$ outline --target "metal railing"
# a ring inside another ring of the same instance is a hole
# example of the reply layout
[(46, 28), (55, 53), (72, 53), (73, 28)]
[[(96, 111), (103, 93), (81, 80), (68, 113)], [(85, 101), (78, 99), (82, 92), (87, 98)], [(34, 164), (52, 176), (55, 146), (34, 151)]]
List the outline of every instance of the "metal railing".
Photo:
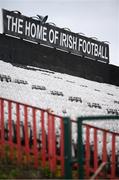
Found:
[[(40, 166), (44, 167), (48, 166), (51, 172), (54, 173), (59, 165), (60, 165), (61, 174), (63, 177), (64, 173), (64, 133), (63, 122), (62, 117), (52, 114), (47, 110), (41, 109), (37, 107), (32, 106), (14, 101), (2, 98), (0, 98), (0, 158), (5, 158), (6, 149), (6, 145), (10, 146), (9, 147), (9, 158), (19, 164), (20, 163), (25, 164), (23, 163), (30, 165), (30, 164), (37, 168)], [(58, 123), (58, 127), (59, 131), (57, 134), (56, 130), (56, 126)]]
[[(74, 164), (77, 168), (78, 176), (79, 179), (89, 178), (95, 173), (102, 163), (108, 162), (108, 165), (106, 171), (107, 171), (106, 176), (111, 179), (119, 177), (119, 172), (118, 168), (119, 160), (119, 146), (116, 146), (116, 140), (119, 139), (119, 133), (113, 132), (109, 130), (98, 127), (96, 127), (92, 125), (84, 123), (86, 119), (86, 121), (93, 121), (98, 120), (96, 121), (109, 120), (119, 120), (119, 116), (91, 116), (89, 117), (80, 117), (76, 120), (78, 121), (73, 121), (68, 118), (64, 118), (64, 134), (65, 140), (64, 144), (65, 154), (65, 176), (66, 180), (67, 178), (69, 179), (73, 178), (73, 168)], [(71, 129), (72, 124), (76, 124), (77, 128), (77, 140), (75, 149), (76, 149), (75, 157), (72, 157), (72, 145), (73, 147), (72, 138), (72, 127)], [(98, 150), (99, 145), (98, 141), (99, 135), (101, 136), (102, 133), (102, 138), (101, 142), (102, 144), (101, 148), (102, 152), (103, 153), (99, 154), (99, 148)], [(109, 135), (111, 140), (110, 142), (111, 150), (110, 154), (109, 155), (107, 151), (109, 147), (107, 147), (107, 138)], [(103, 176), (104, 179), (105, 177), (104, 173), (100, 173), (99, 176)], [(92, 133), (93, 140), (91, 143), (90, 136)], [(85, 127), (85, 133), (82, 132)]]
[[(86, 124), (85, 121), (90, 121), (115, 120), (119, 120), (119, 116), (105, 116), (79, 117), (76, 122), (70, 119), (70, 118), (58, 116), (46, 110), (36, 107), (3, 98), (0, 98), (0, 158), (5, 158), (6, 152), (6, 146), (10, 147), (9, 148), (9, 154), (7, 151), (7, 155), (10, 159), (18, 164), (25, 164), (32, 165), (37, 168), (41, 166), (44, 168), (48, 166), (51, 172), (55, 174), (56, 170), (60, 171), (60, 175), (66, 179), (75, 177), (80, 179), (89, 178), (99, 169), (100, 165), (105, 163), (110, 164), (106, 168), (106, 176), (111, 179), (119, 177), (119, 172), (118, 168), (119, 162), (119, 148), (116, 144), (117, 139), (119, 139), (119, 133), (113, 132), (102, 128), (96, 127), (90, 124)], [(102, 147), (101, 145), (102, 154), (99, 154), (98, 148), (99, 146), (98, 140), (99, 136), (99, 131), (102, 138)], [(110, 154), (106, 151), (108, 150), (107, 143), (107, 137), (110, 136), (111, 138), (110, 144), (111, 148), (111, 152)], [(99, 171), (98, 176), (105, 177), (105, 173)], [(72, 141), (74, 137), (73, 137), (76, 132), (76, 142)], [(91, 141), (91, 135), (93, 140)], [(75, 126), (75, 128), (72, 127)]]

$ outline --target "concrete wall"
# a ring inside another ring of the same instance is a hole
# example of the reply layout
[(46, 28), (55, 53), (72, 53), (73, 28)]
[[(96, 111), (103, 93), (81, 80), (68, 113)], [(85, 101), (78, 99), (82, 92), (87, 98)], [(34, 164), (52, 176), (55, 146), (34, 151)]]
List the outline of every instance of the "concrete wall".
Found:
[(112, 84), (119, 85), (119, 67), (99, 62), (70, 54), (63, 52), (57, 50), (53, 48), (49, 48), (41, 45), (28, 42), (21, 39), (18, 39), (7, 36), (1, 34), (0, 37), (0, 58), (4, 60), (5, 61), (13, 63), (27, 65), (31, 65), (40, 67), (45, 68), (56, 71), (73, 75), (100, 82), (110, 83)]

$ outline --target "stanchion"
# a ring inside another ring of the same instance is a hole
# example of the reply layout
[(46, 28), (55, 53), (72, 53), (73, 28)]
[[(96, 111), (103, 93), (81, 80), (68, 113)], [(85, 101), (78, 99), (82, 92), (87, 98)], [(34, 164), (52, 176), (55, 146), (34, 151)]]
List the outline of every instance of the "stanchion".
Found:
[(84, 159), (83, 144), (82, 135), (82, 119), (80, 118), (78, 118), (78, 165), (79, 171), (78, 169), (79, 179), (84, 179), (84, 167), (83, 163)]
[(64, 168), (65, 166), (64, 171), (64, 178), (67, 179), (71, 179), (72, 177), (72, 173), (71, 158), (71, 124), (70, 119), (66, 117), (66, 118), (63, 119), (64, 125), (64, 157), (65, 155), (64, 160)]

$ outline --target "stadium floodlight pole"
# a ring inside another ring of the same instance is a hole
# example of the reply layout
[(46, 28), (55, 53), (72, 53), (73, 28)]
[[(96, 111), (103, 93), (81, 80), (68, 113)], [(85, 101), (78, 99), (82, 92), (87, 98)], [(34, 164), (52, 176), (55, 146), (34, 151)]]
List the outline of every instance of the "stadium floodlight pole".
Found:
[(21, 15), (21, 12), (17, 10), (13, 10), (10, 12), (13, 12), (17, 14)]

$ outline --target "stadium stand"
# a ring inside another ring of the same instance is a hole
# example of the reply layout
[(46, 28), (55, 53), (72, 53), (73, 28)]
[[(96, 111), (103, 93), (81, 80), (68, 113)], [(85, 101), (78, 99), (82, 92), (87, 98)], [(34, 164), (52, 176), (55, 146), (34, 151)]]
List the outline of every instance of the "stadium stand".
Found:
[[(65, 74), (54, 72), (50, 73), (50, 71), (38, 68), (37, 67), (35, 71), (30, 69), (17, 67), (9, 63), (3, 62), (1, 59), (0, 64), (1, 79), (3, 76), (5, 81), (0, 81), (1, 88), (0, 89), (0, 93), (1, 97), (4, 97), (15, 100), (19, 100), (21, 102), (25, 102), (30, 104), (36, 106), (47, 109), (50, 108), (58, 115), (64, 115), (64, 110), (66, 115), (70, 116), (75, 117), (83, 115), (99, 115), (103, 114), (105, 115), (109, 114), (113, 114), (117, 115), (119, 111), (119, 87), (117, 86), (101, 83), (95, 82), (81, 78)], [(49, 76), (43, 75), (45, 70), (45, 74), (51, 75)], [(26, 84), (23, 87), (22, 84)], [(43, 92), (39, 91), (38, 90), (42, 90)]]
[[(50, 72), (45, 72), (45, 76), (44, 74), (42, 69), (33, 70), (25, 68), (21, 68), (14, 66), (9, 63), (4, 62), (0, 59), (0, 67), (1, 77), (5, 77), (5, 80), (0, 81), (0, 96), (4, 98), (4, 97), (10, 99), (29, 104), (46, 109), (50, 108), (55, 114), (63, 116), (71, 116), (74, 120), (77, 116), (86, 115), (102, 115), (100, 114), (106, 115), (108, 114), (119, 115), (119, 87), (112, 85), (101, 83), (95, 82), (81, 78), (75, 77), (65, 74), (54, 72), (49, 74), (51, 76), (46, 76)], [(113, 121), (93, 122), (89, 122), (95, 126), (102, 127), (111, 130), (115, 132), (119, 132), (119, 125), (117, 121)], [(75, 157), (76, 151), (75, 145), (77, 137), (75, 128), (72, 128), (73, 134), (72, 144), (73, 146), (72, 152)], [(102, 136), (99, 132), (98, 144), (99, 142), (98, 150), (101, 154), (101, 148)], [(22, 145), (24, 142), (24, 128), (21, 120), (20, 125), (21, 123)], [(29, 137), (31, 137), (32, 132), (30, 128), (30, 120), (32, 117), (31, 112), (29, 112)], [(57, 122), (57, 146), (59, 146), (58, 139), (58, 130), (59, 126)], [(21, 119), (23, 119), (24, 112), (25, 111), (21, 110)], [(15, 108), (16, 107), (12, 106), (14, 113), (13, 119), (15, 119)], [(91, 135), (90, 142), (93, 142), (93, 130)], [(108, 148), (109, 155), (112, 149)], [(32, 144), (32, 139), (30, 138), (29, 143)], [(109, 148), (110, 146), (111, 140), (109, 137)], [(6, 139), (7, 137), (7, 127), (6, 129)], [(6, 114), (6, 123), (7, 121), (7, 112)], [(14, 121), (13, 123), (14, 127), (15, 127)], [(116, 142), (119, 144), (119, 141)], [(84, 142), (85, 144), (85, 137)], [(15, 135), (15, 129), (14, 132)], [(14, 139), (15, 142), (15, 136)]]
[[(38, 107), (42, 108), (47, 109), (58, 115), (65, 116), (69, 116), (76, 121), (76, 116), (97, 115), (119, 115), (119, 87), (117, 86), (101, 83), (95, 82), (81, 78), (55, 72), (51, 73), (47, 72), (43, 73), (44, 69), (37, 68), (34, 72), (33, 68), (29, 69), (17, 66), (17, 67), (9, 63), (4, 62), (0, 59), (0, 66), (1, 78), (3, 78), (0, 82), (0, 97), (6, 98), (28, 104)], [(118, 121), (114, 120), (106, 121), (86, 121), (86, 123), (115, 132), (119, 132), (119, 125)], [(32, 117), (32, 113), (30, 109), (28, 109), (28, 127), (29, 147), (32, 147), (33, 143), (33, 138), (32, 134), (33, 132)], [(72, 157), (76, 158), (77, 154), (77, 150), (76, 146), (77, 138), (77, 133), (75, 125), (72, 125)], [(102, 146), (103, 134), (100, 129), (97, 134), (98, 152), (98, 163), (100, 164), (102, 161)], [(24, 128), (25, 128), (23, 123), (24, 119), (24, 111), (23, 107), (20, 107), (20, 131), (21, 143), (23, 146), (25, 142), (24, 135)], [(13, 115), (12, 113), (13, 142), (16, 143), (16, 107), (13, 102), (12, 107)], [(5, 139), (8, 140), (8, 107), (7, 103), (4, 104), (5, 118)], [(60, 141), (60, 130), (59, 123), (57, 120), (55, 124), (56, 128), (56, 140), (57, 154), (59, 153)], [(107, 155), (110, 162), (111, 155), (111, 144), (112, 138), (109, 134), (107, 137)], [(94, 153), (93, 145), (94, 141), (94, 129), (91, 129), (90, 134), (90, 154)], [(41, 147), (41, 132), (40, 125), (37, 129), (37, 144), (39, 150)], [(86, 140), (85, 133), (86, 129), (83, 127), (83, 143), (85, 147)], [(119, 147), (119, 140), (116, 138), (116, 147)], [(37, 124), (39, 121), (39, 114), (37, 114), (36, 118)], [(91, 154), (91, 163), (93, 166), (93, 157)], [(116, 169), (116, 174), (119, 174), (117, 164)], [(116, 157), (118, 160), (119, 154), (117, 150)], [(107, 170), (110, 171), (110, 165)], [(45, 124), (46, 132), (48, 131)], [(47, 120), (45, 123), (47, 124)], [(48, 76), (45, 75), (48, 74)], [(47, 135), (46, 138), (47, 141)]]

